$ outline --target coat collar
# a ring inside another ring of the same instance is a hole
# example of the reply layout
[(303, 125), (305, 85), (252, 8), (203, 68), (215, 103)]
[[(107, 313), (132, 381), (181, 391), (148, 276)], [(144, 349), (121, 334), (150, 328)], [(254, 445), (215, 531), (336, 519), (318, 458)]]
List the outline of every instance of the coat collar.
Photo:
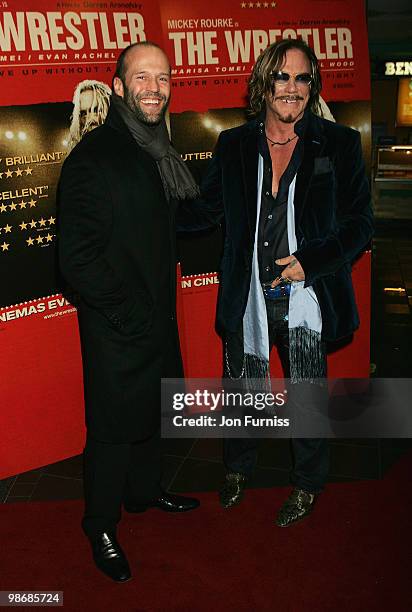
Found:
[(309, 113), (307, 126), (304, 137), (304, 146), (302, 163), (297, 174), (294, 203), (295, 205), (295, 212), (296, 226), (298, 226), (306, 201), (307, 196), (314, 172), (314, 160), (322, 155), (326, 142), (322, 120), (317, 116), (312, 113)]
[(111, 102), (109, 109), (105, 122), (106, 125), (110, 127), (123, 134), (123, 136), (135, 144), (133, 137), (125, 122), (121, 116), (112, 103)]
[(256, 199), (257, 195), (258, 158), (258, 125), (259, 121), (256, 119), (245, 125), (245, 132), (240, 144), (242, 170), (242, 174), (247, 205), (247, 212), (250, 232), (253, 240), (256, 225), (257, 209), (257, 203)]

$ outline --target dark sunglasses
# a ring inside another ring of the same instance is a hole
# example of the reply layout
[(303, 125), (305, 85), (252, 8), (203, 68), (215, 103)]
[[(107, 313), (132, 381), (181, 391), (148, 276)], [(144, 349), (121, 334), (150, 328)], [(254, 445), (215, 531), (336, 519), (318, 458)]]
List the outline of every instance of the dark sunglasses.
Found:
[(310, 85), (313, 79), (312, 75), (308, 73), (302, 73), (290, 75), (289, 73), (279, 71), (271, 74), (271, 80), (275, 83), (277, 83), (281, 85), (285, 85), (289, 81), (291, 77), (294, 78), (296, 85), (302, 85), (306, 86)]

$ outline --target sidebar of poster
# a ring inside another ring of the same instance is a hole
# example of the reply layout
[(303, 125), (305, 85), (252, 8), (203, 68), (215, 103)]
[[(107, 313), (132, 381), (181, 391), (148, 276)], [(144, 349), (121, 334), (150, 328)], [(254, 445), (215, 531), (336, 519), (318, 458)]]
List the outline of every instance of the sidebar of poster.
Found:
[(84, 424), (81, 359), (76, 310), (61, 292), (63, 285), (57, 274), (56, 255), (56, 191), (62, 163), (70, 150), (83, 133), (80, 110), (88, 110), (90, 129), (105, 119), (94, 110), (95, 103), (107, 100), (117, 56), (122, 49), (131, 43), (148, 39), (161, 43), (161, 28), (158, 3), (151, 0), (127, 3), (128, 8), (108, 8), (110, 3), (98, 3), (101, 8), (93, 8), (92, 3), (78, 0), (61, 3), (55, 0), (39, 0), (34, 4), (28, 0), (1, 3), (0, 14), (0, 253), (1, 278), (0, 307), (1, 376), (0, 385), (0, 479), (72, 456), (82, 451), (85, 431)]

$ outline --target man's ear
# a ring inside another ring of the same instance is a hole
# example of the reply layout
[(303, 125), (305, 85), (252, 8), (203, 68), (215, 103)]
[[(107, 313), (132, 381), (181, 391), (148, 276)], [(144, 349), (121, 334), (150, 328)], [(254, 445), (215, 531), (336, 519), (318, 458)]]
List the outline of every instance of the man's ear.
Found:
[(119, 96), (123, 98), (124, 96), (124, 88), (122, 80), (118, 77), (114, 77), (113, 84), (113, 88), (115, 93)]

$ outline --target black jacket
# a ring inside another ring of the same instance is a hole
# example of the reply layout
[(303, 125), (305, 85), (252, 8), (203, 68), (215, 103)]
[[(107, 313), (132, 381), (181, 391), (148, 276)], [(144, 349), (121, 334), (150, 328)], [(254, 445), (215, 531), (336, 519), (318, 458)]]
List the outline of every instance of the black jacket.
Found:
[[(323, 119), (309, 113), (307, 126), (305, 131), (303, 160), (297, 174), (295, 193), (295, 226), (298, 248), (294, 254), (300, 262), (305, 273), (305, 285), (314, 287), (322, 314), (322, 338), (328, 342), (350, 335), (359, 324), (351, 276), (351, 263), (369, 242), (373, 232), (373, 225), (369, 186), (365, 173), (359, 132)], [(257, 211), (258, 133), (257, 119), (244, 125), (222, 132), (219, 138), (214, 156), (202, 186), (202, 197), (190, 208), (186, 205), (180, 207), (177, 226), (187, 229), (201, 228), (224, 217), (226, 230), (221, 269), (217, 317), (217, 325), (220, 332), (240, 330), (247, 302), (250, 284)]]
[(89, 431), (98, 439), (116, 442), (137, 440), (153, 433), (160, 421), (160, 376), (182, 376), (175, 312), (175, 290), (176, 268), (174, 206), (167, 202), (156, 162), (137, 145), (120, 116), (111, 108), (105, 124), (86, 135), (70, 154), (63, 166), (59, 187), (59, 255), (61, 272), (69, 284), (80, 296), (78, 314), (83, 363), (86, 418)]

